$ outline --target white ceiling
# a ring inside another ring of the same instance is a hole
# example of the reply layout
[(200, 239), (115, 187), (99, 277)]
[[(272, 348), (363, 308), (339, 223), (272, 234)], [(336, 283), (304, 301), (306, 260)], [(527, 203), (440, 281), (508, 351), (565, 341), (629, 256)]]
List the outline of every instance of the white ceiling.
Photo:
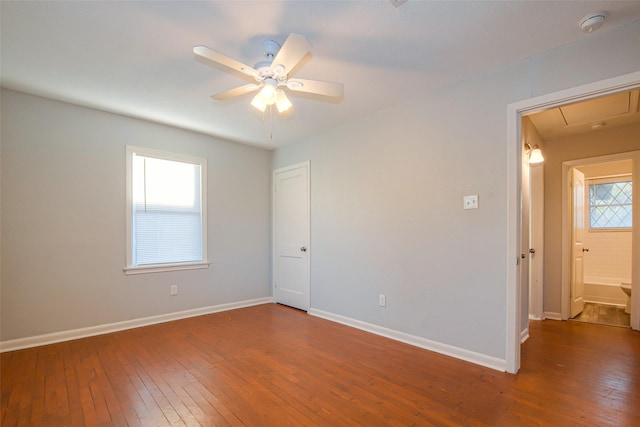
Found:
[[(581, 32), (576, 22), (589, 13), (604, 10), (610, 13), (601, 33), (640, 19), (640, 1), (409, 1), (396, 8), (388, 0), (370, 1), (102, 1), (36, 2), (3, 0), (1, 4), (1, 83), (3, 87), (168, 124), (248, 144), (272, 149), (414, 98), (470, 76), (508, 65), (531, 55), (587, 37), (597, 37)], [(193, 45), (205, 45), (251, 66), (262, 58), (262, 40), (271, 39), (283, 42), (291, 31), (305, 36), (315, 47), (294, 76), (345, 83), (345, 98), (336, 103), (290, 93), (294, 113), (273, 118), (271, 140), (270, 125), (249, 105), (251, 95), (225, 102), (212, 101), (209, 95), (247, 83), (243, 79), (194, 60)]]

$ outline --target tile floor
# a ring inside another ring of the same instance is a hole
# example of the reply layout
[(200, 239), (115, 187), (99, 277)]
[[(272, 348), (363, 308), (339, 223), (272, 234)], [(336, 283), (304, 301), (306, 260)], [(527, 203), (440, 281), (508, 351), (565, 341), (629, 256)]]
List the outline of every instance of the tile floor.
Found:
[(585, 303), (584, 310), (578, 315), (571, 320), (583, 322), (625, 327), (630, 327), (630, 314), (624, 313), (624, 307), (594, 303)]

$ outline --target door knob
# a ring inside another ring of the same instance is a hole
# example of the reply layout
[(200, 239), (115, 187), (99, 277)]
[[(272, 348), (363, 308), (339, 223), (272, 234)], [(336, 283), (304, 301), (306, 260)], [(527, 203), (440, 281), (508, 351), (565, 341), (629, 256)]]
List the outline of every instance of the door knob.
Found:
[(304, 246), (303, 245), (300, 249), (301, 252), (306, 252), (307, 250), (308, 249)]
[(582, 251), (585, 252), (589, 252), (589, 248), (582, 248)]
[(529, 253), (531, 254), (535, 254), (535, 249), (531, 248), (530, 250), (529, 248)]

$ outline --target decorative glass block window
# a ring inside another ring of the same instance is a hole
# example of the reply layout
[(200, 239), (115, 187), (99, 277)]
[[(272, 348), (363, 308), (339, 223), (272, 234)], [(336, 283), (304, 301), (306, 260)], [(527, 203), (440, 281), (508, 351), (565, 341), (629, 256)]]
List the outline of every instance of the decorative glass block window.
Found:
[(127, 266), (125, 270), (128, 274), (181, 269), (204, 268), (208, 265), (206, 250), (206, 192), (204, 186), (206, 182), (206, 159), (163, 152), (137, 147), (127, 146)]
[(628, 178), (624, 178), (624, 180), (604, 182), (596, 180), (589, 183), (590, 229), (630, 229), (632, 226), (632, 181)]

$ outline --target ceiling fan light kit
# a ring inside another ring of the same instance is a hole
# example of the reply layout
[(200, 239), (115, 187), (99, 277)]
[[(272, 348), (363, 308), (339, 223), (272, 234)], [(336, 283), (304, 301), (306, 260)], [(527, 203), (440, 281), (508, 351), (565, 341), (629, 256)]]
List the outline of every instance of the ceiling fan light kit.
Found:
[(263, 112), (266, 110), (267, 105), (262, 96), (259, 92), (253, 99), (250, 104), (257, 109)]
[(274, 93), (270, 95), (265, 96), (264, 92), (269, 86), (265, 85), (265, 88), (256, 95), (251, 102), (251, 105), (260, 111), (264, 112), (268, 106), (275, 104), (280, 114), (288, 110), (292, 105), (292, 104), (282, 89), (276, 89)]
[(280, 113), (282, 113), (288, 110), (292, 107), (292, 104), (286, 95), (283, 90), (279, 89), (278, 90), (276, 94), (276, 105), (279, 112)]
[(310, 51), (311, 45), (306, 38), (292, 32), (282, 45), (272, 39), (263, 41), (264, 53), (267, 59), (259, 62), (252, 67), (230, 58), (205, 46), (195, 46), (193, 50), (194, 54), (207, 60), (242, 73), (253, 78), (256, 83), (249, 84), (212, 95), (213, 100), (222, 101), (251, 92), (259, 90), (252, 100), (251, 105), (264, 113), (268, 106), (276, 105), (279, 113), (283, 113), (291, 108), (292, 104), (283, 89), (328, 97), (339, 98), (343, 96), (343, 85), (339, 83), (327, 82), (315, 80), (301, 79), (290, 80), (290, 73)]
[(267, 78), (264, 82), (264, 86), (260, 92), (261, 95), (264, 99), (269, 105), (273, 104), (275, 101), (275, 96), (277, 89), (277, 84), (275, 80), (271, 78)]

